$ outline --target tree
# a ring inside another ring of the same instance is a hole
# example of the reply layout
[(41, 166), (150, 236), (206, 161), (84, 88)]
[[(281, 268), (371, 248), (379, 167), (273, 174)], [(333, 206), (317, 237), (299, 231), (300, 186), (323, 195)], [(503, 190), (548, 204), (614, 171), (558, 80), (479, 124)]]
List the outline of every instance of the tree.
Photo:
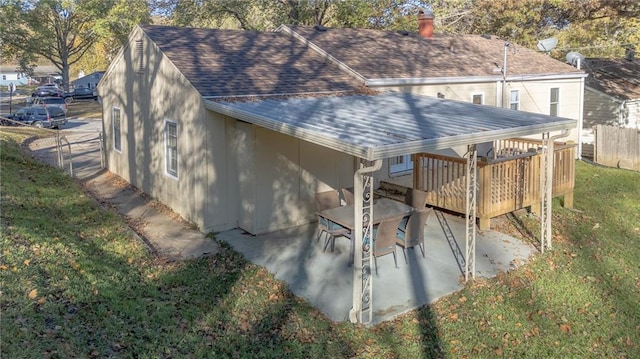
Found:
[(88, 74), (94, 71), (105, 70), (114, 58), (121, 47), (127, 43), (129, 34), (136, 24), (151, 24), (150, 8), (148, 0), (115, 0), (106, 15), (97, 19), (94, 28), (98, 38), (92, 47), (75, 65), (71, 66), (71, 73), (74, 75), (81, 71)]
[(28, 58), (33, 55), (38, 55), (48, 60), (60, 70), (64, 88), (68, 90), (70, 66), (79, 61), (93, 46), (99, 38), (96, 28), (97, 20), (109, 13), (114, 1), (102, 0), (29, 0), (25, 1), (17, 0), (8, 0), (1, 3), (0, 13), (3, 50), (16, 55), (20, 58)]

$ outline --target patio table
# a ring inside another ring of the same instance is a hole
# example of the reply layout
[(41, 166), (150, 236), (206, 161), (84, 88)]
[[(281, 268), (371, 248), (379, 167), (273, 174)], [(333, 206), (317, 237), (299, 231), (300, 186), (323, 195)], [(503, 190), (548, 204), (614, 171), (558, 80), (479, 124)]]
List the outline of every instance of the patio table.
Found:
[[(411, 214), (415, 209), (407, 204), (387, 198), (374, 199), (372, 225), (376, 225), (387, 219), (402, 218)], [(321, 216), (350, 230), (351, 247), (350, 254), (350, 264), (352, 264), (354, 252), (354, 244), (353, 235), (355, 228), (354, 205), (347, 205), (316, 212)]]

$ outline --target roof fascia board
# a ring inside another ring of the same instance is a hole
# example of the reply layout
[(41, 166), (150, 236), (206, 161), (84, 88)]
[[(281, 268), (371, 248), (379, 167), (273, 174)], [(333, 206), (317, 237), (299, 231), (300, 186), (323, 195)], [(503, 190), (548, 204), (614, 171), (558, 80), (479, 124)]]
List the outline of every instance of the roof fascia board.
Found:
[[(422, 78), (395, 78), (369, 79), (365, 81), (365, 85), (370, 86), (380, 86), (419, 85), (427, 85), (471, 83), (481, 83), (501, 81), (504, 80), (500, 74), (495, 76), (461, 77), (444, 77)], [(574, 73), (570, 74), (538, 75), (531, 75), (509, 76), (505, 79), (508, 81), (535, 81), (554, 80), (577, 79), (583, 78), (589, 75), (585, 73)]]
[(312, 42), (289, 27), (285, 25), (280, 25), (274, 32), (282, 32), (286, 33), (300, 41), (307, 46), (312, 49), (325, 58), (329, 60), (335, 64), (341, 69), (345, 71), (350, 75), (355, 78), (364, 83), (366, 80), (366, 78), (345, 64), (334, 57)]
[(429, 140), (410, 142), (401, 144), (385, 146), (375, 149), (371, 154), (372, 158), (369, 160), (382, 159), (433, 150), (444, 149), (462, 145), (477, 144), (501, 139), (526, 136), (568, 129), (574, 129), (576, 125), (576, 120), (567, 119), (550, 124), (546, 124), (496, 131), (492, 131), (491, 134), (483, 133), (472, 134), (453, 138), (445, 138)]

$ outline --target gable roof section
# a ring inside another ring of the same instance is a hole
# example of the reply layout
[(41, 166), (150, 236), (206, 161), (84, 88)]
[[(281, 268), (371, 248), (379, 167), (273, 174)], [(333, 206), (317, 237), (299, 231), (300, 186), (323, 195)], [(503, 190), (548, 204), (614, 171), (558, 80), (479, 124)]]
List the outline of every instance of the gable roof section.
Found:
[(585, 81), (585, 85), (596, 90), (619, 99), (626, 100), (640, 100), (640, 64), (637, 60), (631, 61), (620, 59), (602, 59), (590, 58), (585, 60), (584, 67), (589, 74)]
[(278, 33), (264, 33), (249, 31), (188, 28), (152, 25), (140, 26), (146, 34), (188, 80), (203, 97), (260, 96), (290, 94), (304, 94), (338, 92), (353, 92), (363, 85), (352, 77), (303, 44), (287, 35)]
[(360, 95), (310, 98), (269, 99), (253, 102), (205, 101), (206, 108), (250, 123), (368, 160), (374, 160), (462, 145), (475, 144), (505, 138), (532, 135), (559, 130), (575, 128), (576, 120), (456, 101), (439, 99), (415, 94), (394, 92), (375, 96)]
[[(405, 83), (421, 79), (441, 82), (448, 79), (459, 78), (465, 82), (502, 80), (501, 68), (503, 63), (505, 41), (492, 36), (488, 38), (478, 35), (448, 35), (436, 34), (430, 39), (425, 39), (418, 34), (364, 29), (340, 28), (326, 28), (322, 32), (313, 27), (282, 25), (276, 31), (290, 34), (304, 42), (308, 42), (367, 80), (366, 85), (386, 84), (384, 80), (395, 80)], [(573, 77), (585, 77), (583, 71), (538, 52), (519, 46), (513, 46), (508, 50), (507, 71), (507, 79), (520, 80), (532, 77), (556, 76)]]

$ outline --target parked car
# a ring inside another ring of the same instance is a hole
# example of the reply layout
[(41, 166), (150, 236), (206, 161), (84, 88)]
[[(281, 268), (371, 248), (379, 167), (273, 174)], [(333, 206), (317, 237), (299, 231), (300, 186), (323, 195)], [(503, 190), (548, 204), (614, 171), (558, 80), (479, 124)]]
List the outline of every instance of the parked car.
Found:
[(38, 98), (33, 98), (30, 105), (33, 106), (54, 107), (58, 107), (62, 109), (66, 116), (68, 109), (67, 103), (64, 98), (60, 97), (36, 97)]
[(74, 99), (96, 99), (96, 97), (92, 88), (84, 87), (78, 87), (80, 88), (75, 88), (72, 95)]
[(36, 127), (43, 128), (59, 128), (67, 123), (66, 113), (61, 108), (57, 107), (29, 106), (17, 110), (16, 112), (7, 116), (6, 117), (14, 121), (22, 122), (22, 123)]
[(63, 92), (57, 85), (53, 84), (47, 84), (45, 85), (40, 86), (32, 93), (32, 97), (62, 97), (63, 93)]

